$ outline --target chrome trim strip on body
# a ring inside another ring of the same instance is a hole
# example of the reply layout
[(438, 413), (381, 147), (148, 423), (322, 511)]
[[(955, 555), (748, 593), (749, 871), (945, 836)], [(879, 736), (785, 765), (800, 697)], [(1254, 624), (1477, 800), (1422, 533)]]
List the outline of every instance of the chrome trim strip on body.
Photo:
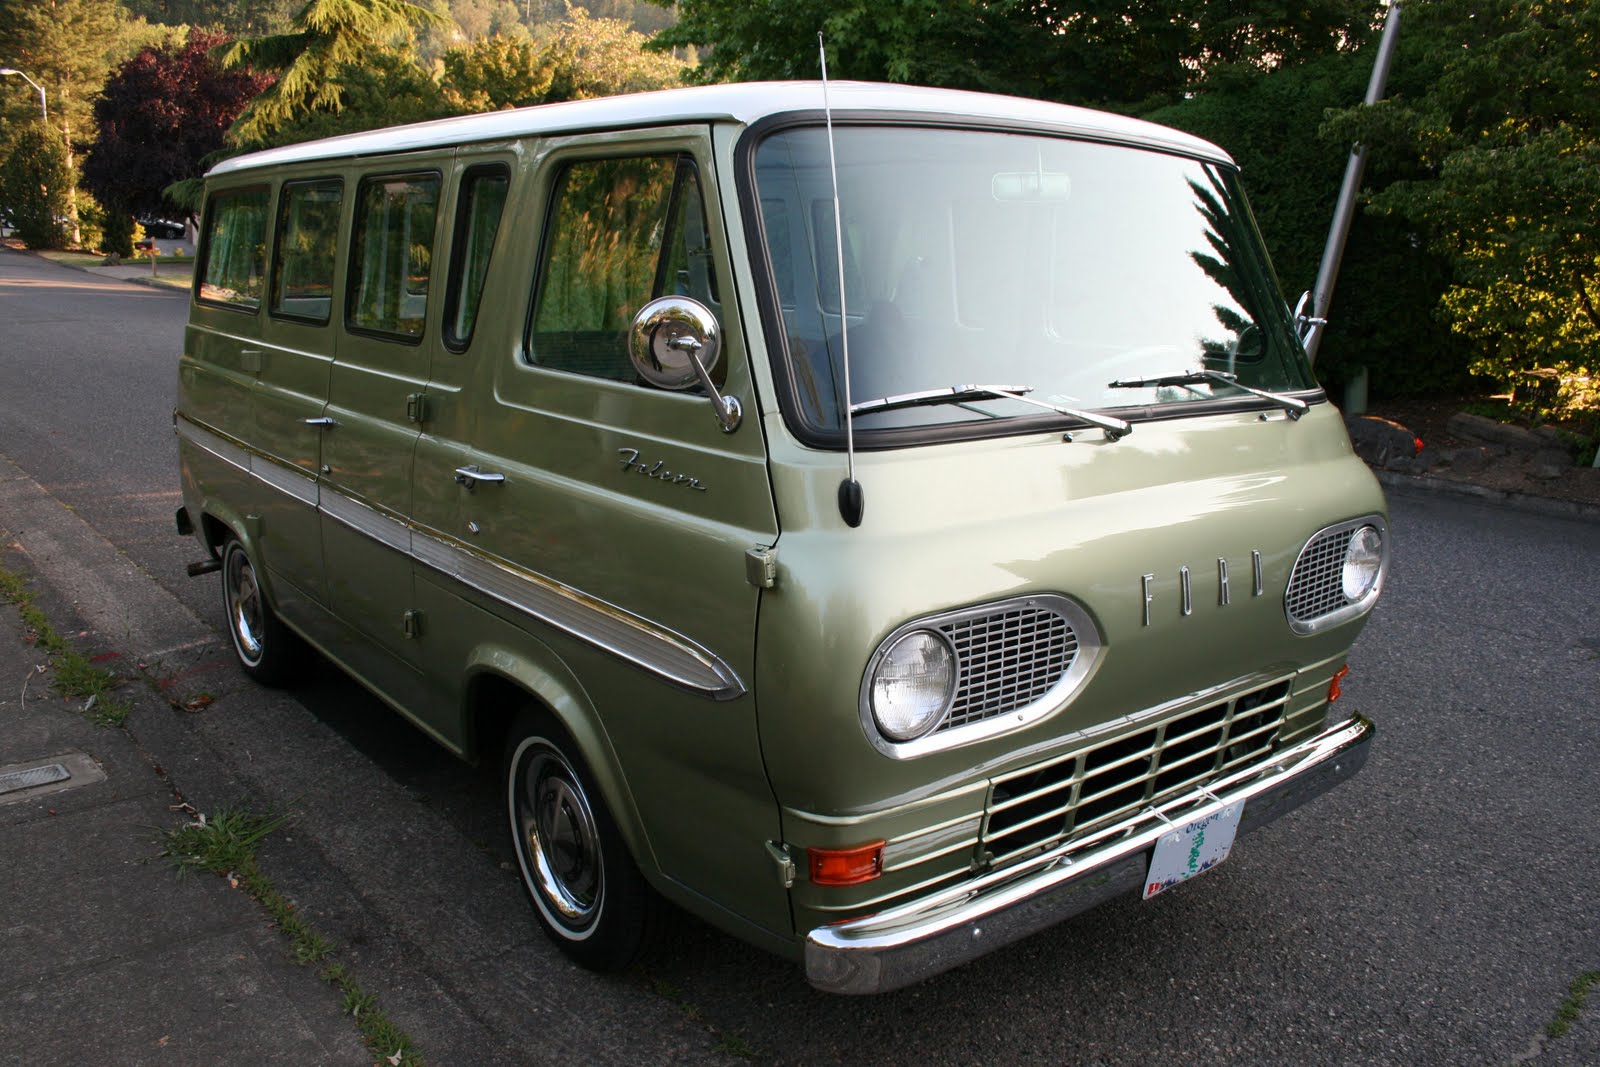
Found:
[(477, 591), (654, 674), (671, 683), (718, 700), (733, 700), (747, 692), (742, 682), (723, 660), (676, 632), (550, 578), (481, 555), (429, 531), (418, 529), (412, 543), (413, 558)]
[(241, 471), (253, 475), (270, 486), (311, 507), (318, 506), (319, 497), (317, 481), (311, 473), (300, 468), (274, 461), (260, 453), (229, 440), (179, 415), (174, 422), (176, 434)]
[(333, 485), (323, 494), (316, 480), (179, 416), (174, 422), (178, 436), (219, 459), (306, 504), (318, 508), (338, 522), (466, 586), (679, 687), (719, 701), (737, 699), (748, 690), (727, 662), (684, 636), (640, 616), (550, 578), (486, 556), (452, 539), (382, 512), (343, 494)]
[(393, 550), (406, 555), (412, 555), (412, 527), (404, 521), (345, 495), (330, 484), (328, 493), (322, 498), (320, 510), (343, 525)]
[(319, 485), (314, 475), (300, 468), (286, 466), (259, 455), (251, 455), (250, 472), (269, 485), (314, 508), (319, 505)]
[(1372, 722), (1359, 715), (1257, 765), (1139, 813), (1080, 840), (1063, 844), (1023, 863), (971, 879), (883, 912), (810, 930), (804, 946), (807, 977), (813, 986), (831, 992), (856, 994), (889, 991), (937, 974), (1047, 927), (1140, 884), (1149, 863), (1146, 854), (1173, 823), (1202, 818), (1235, 802), (1246, 802), (1239, 832), (1255, 829), (1354, 775), (1364, 765), (1373, 733)]

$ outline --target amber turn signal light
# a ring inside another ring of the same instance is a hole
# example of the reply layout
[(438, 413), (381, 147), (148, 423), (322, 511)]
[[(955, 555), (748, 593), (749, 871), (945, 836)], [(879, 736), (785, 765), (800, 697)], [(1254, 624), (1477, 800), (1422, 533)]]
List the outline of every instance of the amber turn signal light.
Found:
[(1336, 672), (1329, 684), (1327, 702), (1331, 704), (1338, 701), (1342, 695), (1342, 682), (1351, 671), (1347, 663)]
[(851, 886), (875, 879), (882, 874), (882, 857), (885, 841), (880, 840), (847, 849), (830, 849), (807, 847), (807, 854), (810, 879), (814, 884), (832, 886)]

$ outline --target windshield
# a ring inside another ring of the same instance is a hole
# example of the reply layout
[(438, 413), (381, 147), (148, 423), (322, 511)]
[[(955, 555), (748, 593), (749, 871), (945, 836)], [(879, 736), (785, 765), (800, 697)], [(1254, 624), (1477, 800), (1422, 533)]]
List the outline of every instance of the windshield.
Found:
[[(832, 188), (824, 128), (792, 128), (767, 136), (755, 150), (755, 177), (770, 278), (786, 344), (779, 360), (788, 410), (800, 429), (827, 434), (841, 430), (844, 415), (842, 308), (847, 323), (852, 403), (973, 383), (1007, 383), (1050, 405), (1140, 417), (1142, 408), (1261, 400), (1230, 382), (1279, 393), (1316, 387), (1229, 167), (1153, 151), (1036, 135), (970, 130), (835, 125), (843, 238), (844, 300), (840, 299)], [(1039, 407), (1000, 397), (857, 410), (856, 432), (1039, 417)]]

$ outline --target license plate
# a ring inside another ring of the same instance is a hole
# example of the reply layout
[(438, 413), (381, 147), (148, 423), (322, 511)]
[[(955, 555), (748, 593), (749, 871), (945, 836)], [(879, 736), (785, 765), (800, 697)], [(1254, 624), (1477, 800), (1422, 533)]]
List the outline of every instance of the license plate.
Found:
[(1143, 895), (1146, 900), (1223, 862), (1228, 856), (1237, 831), (1244, 804), (1237, 801), (1211, 813), (1174, 826), (1159, 839), (1154, 849)]

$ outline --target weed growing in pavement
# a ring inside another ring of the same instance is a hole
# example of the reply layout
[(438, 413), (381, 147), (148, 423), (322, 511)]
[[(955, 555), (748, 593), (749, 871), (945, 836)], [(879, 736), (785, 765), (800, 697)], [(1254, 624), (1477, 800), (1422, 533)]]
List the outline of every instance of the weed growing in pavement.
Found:
[(0, 598), (17, 605), (22, 624), (34, 635), (35, 644), (51, 656), (54, 669), (52, 685), (66, 700), (84, 700), (79, 710), (100, 727), (114, 727), (122, 725), (131, 710), (126, 703), (108, 696), (120, 683), (112, 672), (96, 666), (56, 631), (45, 614), (34, 602), (33, 594), (23, 577), (0, 567)]
[(1555, 1016), (1546, 1028), (1546, 1035), (1551, 1038), (1558, 1038), (1566, 1034), (1583, 1010), (1591, 988), (1600, 983), (1600, 971), (1589, 971), (1580, 975), (1572, 982), (1567, 996), (1558, 1007)]
[[(262, 906), (289, 941), (293, 956), (301, 966), (331, 960), (335, 947), (299, 915), (292, 902), (281, 893), (261, 871), (256, 860), (256, 849), (261, 840), (284, 825), (288, 817), (258, 815), (227, 806), (217, 809), (211, 817), (199, 816), (195, 821), (165, 832), (161, 853), (181, 872), (207, 871), (229, 879), (230, 885), (243, 889)], [(421, 1067), (422, 1062), (409, 1036), (388, 1018), (371, 994), (365, 993), (341, 964), (333, 960), (318, 973), (321, 978), (338, 988), (344, 996), (344, 1011), (352, 1017), (368, 1048), (394, 1067)]]

